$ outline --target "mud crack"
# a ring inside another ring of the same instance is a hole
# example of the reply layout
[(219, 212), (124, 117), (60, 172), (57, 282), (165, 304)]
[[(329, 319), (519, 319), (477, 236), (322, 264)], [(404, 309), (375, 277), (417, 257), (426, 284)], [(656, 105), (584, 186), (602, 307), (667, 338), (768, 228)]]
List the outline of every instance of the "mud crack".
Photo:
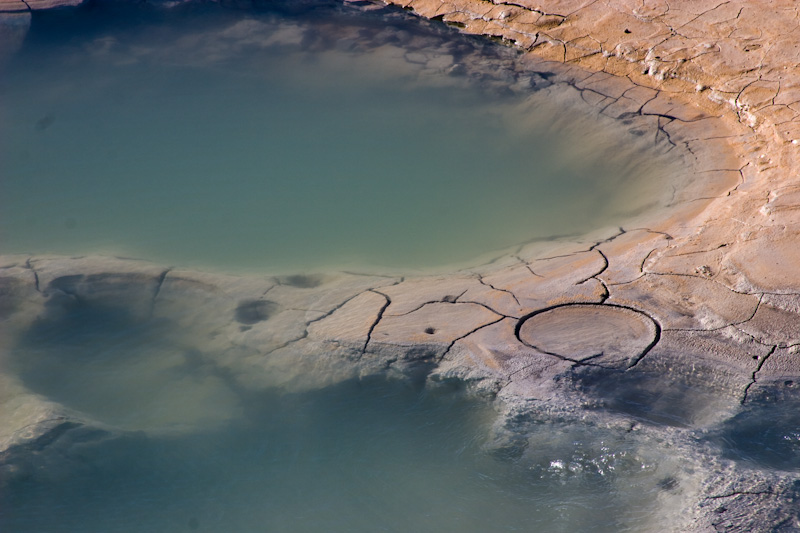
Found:
[(488, 327), (497, 323), (509, 317), (501, 316), (494, 320), (479, 326), (459, 337), (450, 342), (448, 346), (439, 358), (439, 362), (441, 362), (451, 350), (457, 342), (468, 337), (473, 334), (482, 329)]
[(542, 353), (581, 365), (630, 369), (637, 365), (659, 341), (661, 336), (661, 327), (654, 318), (640, 310), (616, 304), (596, 303), (570, 303), (553, 306), (538, 310), (520, 319), (515, 328), (515, 336), (522, 343)]
[(35, 269), (32, 264), (31, 258), (26, 259), (25, 267), (33, 273), (34, 279), (34, 286), (36, 291), (40, 293), (42, 292), (40, 288), (40, 282), (38, 273)]
[(769, 358), (773, 355), (777, 348), (777, 345), (773, 345), (768, 353), (763, 357), (759, 361), (756, 369), (752, 373), (751, 377), (751, 381), (745, 386), (740, 403), (742, 406), (746, 403), (748, 395), (750, 389), (757, 381), (757, 375), (760, 371), (763, 366)]
[(369, 328), (364, 344), (361, 351), (361, 357), (365, 354), (372, 337), (373, 332), (383, 317), (384, 313), (391, 303), (391, 300), (389, 296), (385, 294), (374, 289), (369, 289), (369, 291), (379, 295), (385, 298), (385, 303), (379, 310), (377, 314), (376, 318)]

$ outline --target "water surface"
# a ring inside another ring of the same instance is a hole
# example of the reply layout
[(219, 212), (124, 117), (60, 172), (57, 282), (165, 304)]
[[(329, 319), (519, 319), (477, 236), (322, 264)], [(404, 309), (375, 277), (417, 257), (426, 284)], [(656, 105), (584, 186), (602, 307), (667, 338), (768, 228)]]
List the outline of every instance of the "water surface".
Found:
[(778, 401), (765, 401), (752, 403), (711, 433), (709, 440), (719, 446), (724, 456), (752, 467), (774, 470), (781, 470), (800, 473), (800, 417), (799, 413), (800, 403), (795, 397)]
[[(166, 10), (98, 4), (93, 9), (37, 15), (23, 48), (2, 74), (0, 106), (0, 246), (3, 252), (110, 253), (176, 264), (232, 270), (285, 271), (356, 265), (404, 268), (433, 267), (465, 260), (537, 237), (577, 233), (616, 223), (651, 200), (637, 197), (637, 185), (665, 179), (666, 170), (655, 171), (646, 152), (628, 152), (637, 139), (622, 128), (590, 119), (576, 94), (562, 102), (548, 93), (535, 101), (537, 80), (516, 63), (514, 50), (492, 46), (390, 10), (368, 15), (352, 9), (320, 9), (298, 16), (186, 6)], [(599, 138), (616, 141), (593, 150)]]
[(494, 428), (498, 415), (491, 403), (468, 396), (455, 384), (434, 385), (418, 379), (363, 378), (309, 391), (254, 390), (241, 386), (245, 379), (205, 350), (203, 333), (176, 327), (172, 319), (142, 319), (119, 308), (72, 301), (62, 307), (54, 305), (21, 335), (14, 349), (0, 360), (31, 391), (60, 404), (85, 424), (20, 453), (0, 479), (0, 529), (5, 533), (36, 531), (92, 532), (273, 531), (637, 531), (652, 529), (661, 508), (681, 501), (685, 493), (678, 470), (657, 443), (622, 431), (539, 419), (531, 412), (531, 427), (521, 429), (515, 453), (508, 453), (496, 442)]

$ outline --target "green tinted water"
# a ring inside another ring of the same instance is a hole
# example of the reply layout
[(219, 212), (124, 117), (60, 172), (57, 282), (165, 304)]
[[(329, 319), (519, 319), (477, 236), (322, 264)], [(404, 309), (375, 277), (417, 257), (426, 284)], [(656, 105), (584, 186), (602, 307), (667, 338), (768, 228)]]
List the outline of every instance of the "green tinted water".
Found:
[(500, 460), (480, 449), (486, 427), (475, 423), (487, 415), (480, 405), (447, 395), (426, 394), (398, 384), (346, 384), (320, 393), (279, 397), (266, 395), (250, 399), (250, 418), (211, 432), (181, 436), (153, 438), (140, 434), (100, 443), (90, 442), (59, 458), (61, 462), (9, 486), (1, 498), (0, 524), (6, 532), (47, 531), (81, 532), (272, 531), (605, 531), (641, 530), (660, 492), (653, 479), (655, 467), (618, 442), (597, 440), (597, 435), (573, 433), (551, 437), (551, 447), (537, 460)]
[(140, 321), (119, 310), (75, 303), (45, 316), (23, 334), (7, 363), (30, 389), (96, 422), (49, 437), (45, 446), (34, 445), (0, 473), (0, 528), (4, 533), (41, 532), (109, 532), (403, 531), (590, 531), (605, 532), (657, 530), (659, 507), (682, 491), (660, 449), (623, 432), (558, 423), (536, 424), (526, 436), (528, 445), (517, 454), (499, 453), (490, 445), (495, 412), (488, 403), (471, 399), (452, 387), (377, 378), (345, 382), (321, 390), (298, 393), (245, 390), (234, 375), (200, 354), (191, 334), (176, 328), (170, 320)]
[[(665, 178), (647, 164), (647, 154), (627, 153), (634, 137), (580, 114), (569, 103), (531, 91), (531, 79), (515, 71), (513, 51), (486, 45), (401, 16), (311, 12), (298, 18), (206, 8), (176, 8), (171, 11), (99, 7), (85, 11), (37, 16), (22, 50), (4, 70), (0, 87), (2, 191), (0, 198), (0, 246), (3, 252), (110, 253), (182, 265), (265, 271), (313, 270), (331, 266), (374, 265), (402, 268), (439, 266), (465, 260), (537, 237), (583, 232), (604, 224), (618, 224), (622, 214), (650, 201), (637, 197), (637, 185)], [(519, 92), (497, 90), (475, 68), (502, 77)], [(593, 149), (599, 138), (616, 140)], [(567, 127), (572, 115), (583, 123)]]

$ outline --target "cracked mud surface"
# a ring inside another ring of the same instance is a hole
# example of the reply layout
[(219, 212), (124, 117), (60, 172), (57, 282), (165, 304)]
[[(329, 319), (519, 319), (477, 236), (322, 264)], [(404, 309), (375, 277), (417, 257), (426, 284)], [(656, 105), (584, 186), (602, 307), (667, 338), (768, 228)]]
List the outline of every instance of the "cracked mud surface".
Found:
[[(242, 387), (316, 388), (358, 375), (425, 373), (434, 381), (463, 380), (481, 394), (505, 400), (508, 414), (525, 405), (561, 413), (593, 405), (613, 411), (623, 404), (607, 395), (618, 385), (640, 396), (619, 408), (624, 418), (632, 414), (638, 425), (665, 418), (655, 398), (682, 385), (702, 390), (719, 402), (708, 411), (701, 405), (684, 405), (686, 425), (713, 426), (739, 409), (796, 398), (800, 371), (800, 255), (797, 230), (800, 187), (792, 182), (800, 164), (800, 93), (797, 70), (798, 8), (793, 2), (771, 2), (768, 10), (751, 2), (630, 1), (618, 0), (489, 2), (478, 0), (401, 0), (389, 2), (472, 33), (496, 37), (525, 51), (535, 81), (547, 67), (602, 113), (683, 154), (692, 171), (675, 188), (668, 210), (619, 228), (579, 238), (527, 243), (489, 262), (445, 275), (404, 277), (334, 273), (313, 277), (234, 277), (187, 271), (123, 259), (5, 256), (0, 264), (0, 315), (9, 329), (29, 327), (37, 318), (79, 302), (102, 308), (123, 306), (134, 319), (174, 316), (203, 339), (201, 357), (210, 358)], [(759, 471), (720, 462), (709, 470), (682, 531), (797, 531), (797, 476), (791, 469)], [(12, 376), (4, 376), (4, 448), (65, 432), (66, 414), (28, 391)], [(0, 1), (0, 11), (19, 11), (81, 2), (32, 2)], [(674, 423), (675, 439), (686, 438)]]
[(658, 323), (644, 313), (625, 307), (607, 304), (564, 304), (539, 311), (518, 324), (517, 336), (521, 342), (543, 353), (584, 365), (630, 368), (636, 365), (659, 340), (660, 330)]

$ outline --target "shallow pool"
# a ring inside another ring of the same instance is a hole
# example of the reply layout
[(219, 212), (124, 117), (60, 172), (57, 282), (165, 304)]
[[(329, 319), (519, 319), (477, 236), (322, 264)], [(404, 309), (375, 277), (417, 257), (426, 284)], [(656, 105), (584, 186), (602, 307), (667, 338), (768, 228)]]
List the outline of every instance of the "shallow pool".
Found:
[(404, 269), (448, 265), (539, 237), (579, 233), (608, 224), (620, 224), (627, 215), (653, 206), (652, 182), (669, 182), (670, 165), (653, 164), (653, 153), (635, 148), (643, 141), (619, 125), (590, 116), (592, 110), (565, 86), (546, 89), (550, 74), (525, 71), (514, 50), (456, 34), (444, 26), (420, 21), (401, 12), (325, 7), (296, 14), (187, 5), (164, 9), (97, 3), (94, 7), (72, 12), (37, 14), (21, 52), (6, 66), (0, 86), (0, 240), (3, 252), (108, 253), (177, 264), (233, 270), (284, 271), (372, 265)]
[(73, 308), (68, 316), (55, 314), (38, 322), (21, 339), (7, 362), (30, 390), (62, 404), (89, 424), (55, 432), (41, 448), (34, 445), (5, 467), (0, 482), (0, 529), (7, 533), (35, 531), (67, 532), (286, 531), (589, 531), (606, 532), (658, 530), (660, 513), (684, 496), (680, 470), (658, 444), (620, 431), (566, 423), (537, 421), (519, 433), (515, 449), (496, 445), (493, 426), (498, 415), (490, 403), (471, 398), (454, 386), (378, 377), (347, 381), (319, 390), (296, 393), (245, 390), (231, 373), (208, 359), (169, 321), (140, 321), (109, 309)]

